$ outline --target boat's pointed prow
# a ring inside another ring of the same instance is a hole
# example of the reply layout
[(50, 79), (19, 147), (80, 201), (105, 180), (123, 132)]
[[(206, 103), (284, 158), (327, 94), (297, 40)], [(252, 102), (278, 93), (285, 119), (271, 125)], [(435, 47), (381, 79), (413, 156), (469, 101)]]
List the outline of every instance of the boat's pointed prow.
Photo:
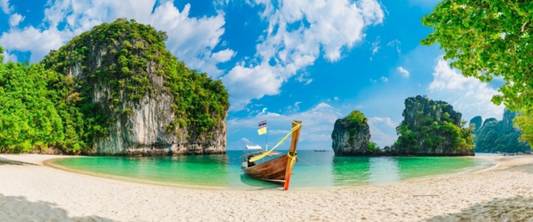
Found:
[(292, 134), (291, 145), (289, 151), (287, 155), (287, 167), (285, 175), (285, 179), (284, 190), (286, 190), (289, 188), (290, 178), (292, 170), (292, 168), (297, 159), (297, 155), (296, 150), (300, 132), (301, 128), (302, 121), (298, 121), (294, 120), (292, 123), (292, 128), (298, 127), (297, 128)]

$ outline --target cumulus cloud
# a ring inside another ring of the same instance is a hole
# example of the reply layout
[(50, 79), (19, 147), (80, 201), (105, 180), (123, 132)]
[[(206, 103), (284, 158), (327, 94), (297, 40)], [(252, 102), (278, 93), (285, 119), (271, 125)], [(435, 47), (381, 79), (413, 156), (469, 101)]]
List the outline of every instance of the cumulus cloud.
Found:
[(20, 15), (21, 14), (16, 13), (12, 15), (11, 15), (9, 19), (9, 23), (12, 27), (16, 26), (21, 22), (23, 21), (25, 17)]
[(10, 54), (7, 50), (3, 50), (5, 51), (2, 54), (3, 58), (3, 62), (6, 63), (10, 61), (13, 62), (17, 62), (17, 58), (16, 55), (12, 54)]
[(13, 7), (9, 5), (9, 0), (0, 0), (0, 7), (5, 14), (10, 14), (10, 13), (13, 9)]
[(394, 123), (389, 117), (368, 117), (368, 123), (370, 128), (371, 140), (372, 141), (382, 148), (385, 146), (390, 146), (396, 141), (398, 137), (395, 132), (395, 129), (398, 124)]
[(400, 67), (397, 68), (397, 70), (403, 77), (408, 78), (410, 75), (409, 71), (400, 66)]
[(453, 105), (455, 110), (461, 112), (463, 115), (463, 119), (468, 121), (475, 116), (480, 115), (486, 118), (494, 117), (499, 118), (502, 116), (504, 107), (495, 105), (490, 101), (493, 95), (499, 94), (496, 90), (487, 84), (482, 82), (477, 79), (470, 77), (468, 78), (464, 76), (456, 70), (450, 68), (447, 61), (439, 58), (433, 72), (434, 80), (430, 84), (428, 88), (430, 93), (430, 98), (443, 100), (448, 102)]
[(388, 82), (388, 78), (383, 76), (382, 77), (381, 75), (380, 80), (384, 82)]
[(58, 31), (54, 26), (49, 29), (42, 31), (30, 26), (22, 30), (18, 29), (11, 29), (8, 33), (3, 33), (0, 39), (0, 45), (4, 46), (8, 50), (14, 51), (31, 52), (30, 62), (36, 62), (43, 58), (51, 49), (57, 49), (68, 39), (72, 38), (72, 33), (64, 31)]
[(230, 100), (231, 104), (231, 109), (240, 110), (244, 108), (246, 104), (248, 104), (251, 99), (258, 99), (266, 95), (275, 95), (279, 93), (279, 89), (282, 85), (283, 79), (279, 78), (272, 68), (265, 64), (251, 68), (240, 66), (234, 67), (223, 79), (226, 86), (229, 86), (228, 90), (231, 96)]
[[(13, 29), (3, 33), (0, 39), (0, 44), (4, 45), (6, 49), (27, 52), (31, 52), (31, 62), (39, 62), (50, 50), (57, 49), (73, 37), (103, 22), (111, 22), (121, 17), (132, 19), (144, 24), (150, 24), (158, 30), (167, 31), (168, 39), (166, 44), (169, 51), (183, 61), (190, 67), (207, 73), (212, 77), (216, 77), (224, 73), (216, 65), (230, 60), (236, 53), (230, 49), (213, 49), (220, 44), (220, 39), (224, 32), (225, 19), (222, 11), (213, 16), (204, 16), (200, 18), (196, 18), (189, 15), (191, 4), (186, 4), (181, 12), (171, 1), (163, 1), (156, 5), (156, 0), (138, 1), (133, 0), (113, 1), (100, 0), (88, 1), (55, 0), (47, 4), (44, 12), (45, 16), (43, 23), (39, 25), (26, 27), (22, 30)], [(0, 5), (4, 9), (3, 4), (8, 2), (4, 0), (0, 0)]]
[[(350, 49), (365, 36), (363, 32), (365, 27), (381, 23), (384, 16), (380, 4), (374, 0), (361, 0), (354, 2), (346, 0), (339, 0), (283, 1), (255, 0), (248, 3), (263, 6), (265, 10), (261, 11), (261, 17), (269, 23), (266, 34), (260, 38), (260, 42), (256, 46), (257, 52), (253, 60), (258, 63), (240, 64), (234, 68), (222, 79), (227, 86), (230, 94), (235, 96), (229, 99), (234, 110), (242, 109), (253, 99), (258, 99), (264, 96), (277, 94), (282, 84), (302, 69), (313, 64), (320, 56), (332, 62), (339, 60), (344, 50)], [(256, 85), (254, 93), (238, 94), (244, 92), (234, 85), (235, 83), (252, 82), (258, 78), (266, 80), (276, 78), (276, 82), (264, 82), (260, 85)], [(261, 72), (253, 72), (258, 66)], [(269, 77), (262, 77), (266, 72)]]

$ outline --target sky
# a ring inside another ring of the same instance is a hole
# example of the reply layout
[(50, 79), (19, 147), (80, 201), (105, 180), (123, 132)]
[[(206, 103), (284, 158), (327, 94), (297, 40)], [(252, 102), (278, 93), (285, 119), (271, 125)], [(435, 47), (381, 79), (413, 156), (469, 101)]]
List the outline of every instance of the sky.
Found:
[[(135, 19), (138, 23), (148, 24), (167, 33), (169, 37), (165, 43), (168, 50), (190, 68), (206, 73), (212, 78), (221, 80), (230, 94), (230, 108), (227, 120), (227, 150), (240, 150), (246, 145), (273, 146), (290, 131), (292, 120), (303, 120), (298, 149), (332, 149), (331, 135), (335, 121), (346, 116), (353, 110), (360, 110), (368, 119), (372, 141), (382, 147), (393, 144), (397, 138), (395, 128), (402, 122), (405, 98), (426, 94), (430, 99), (446, 101), (463, 114), (463, 120), (468, 121), (475, 116), (502, 118), (504, 107), (492, 104), (490, 100), (502, 83), (500, 78), (488, 84), (475, 79), (463, 77), (459, 70), (451, 69), (443, 58), (444, 51), (438, 45), (424, 46), (419, 42), (433, 30), (421, 24), (421, 18), (432, 11), (439, 0), (309, 0), (303, 1), (262, 0), (91, 0), (0, 0), (0, 44), (6, 49), (3, 60), (36, 63), (52, 50), (56, 50), (74, 37), (104, 22), (112, 22), (118, 18)], [(258, 123), (267, 119), (267, 135), (257, 135)], [(282, 144), (279, 149), (287, 149), (289, 142)]]

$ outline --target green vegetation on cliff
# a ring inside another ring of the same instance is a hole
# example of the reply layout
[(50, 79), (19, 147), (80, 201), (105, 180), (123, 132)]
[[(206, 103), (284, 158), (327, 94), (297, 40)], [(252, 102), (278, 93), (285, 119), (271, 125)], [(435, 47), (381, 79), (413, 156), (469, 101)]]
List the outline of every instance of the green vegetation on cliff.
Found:
[(418, 97), (405, 99), (406, 108), (403, 113), (405, 119), (396, 129), (399, 137), (394, 145), (399, 152), (432, 154), (439, 153), (451, 154), (461, 152), (472, 152), (474, 145), (471, 133), (473, 129), (460, 127), (465, 124), (461, 119), (461, 114), (454, 111), (452, 107), (447, 103), (442, 101), (434, 101), (422, 96), (416, 96)]
[(366, 124), (367, 120), (363, 113), (358, 110), (355, 110), (351, 112), (346, 118), (350, 124), (351, 125), (358, 126), (362, 126), (360, 125)]
[[(0, 119), (2, 126), (16, 125), (22, 129), (31, 128), (37, 133), (23, 132), (29, 137), (14, 137), (18, 129), (3, 127), (0, 136), (0, 148), (12, 149), (18, 145), (25, 151), (37, 146), (52, 145), (68, 152), (76, 152), (92, 146), (94, 138), (108, 135), (110, 125), (120, 118), (127, 117), (132, 112), (131, 104), (140, 104), (145, 96), (156, 97), (161, 90), (169, 93), (173, 98), (172, 110), (175, 115), (174, 121), (165, 128), (170, 133), (185, 129), (189, 132), (189, 139), (193, 140), (216, 128), (226, 115), (229, 105), (227, 91), (220, 80), (214, 81), (205, 74), (189, 69), (166, 50), (164, 42), (167, 37), (165, 33), (156, 31), (153, 27), (138, 23), (134, 20), (119, 19), (111, 24), (104, 23), (76, 37), (56, 51), (51, 51), (41, 63), (29, 66), (10, 63), (1, 66), (1, 72), (10, 74), (0, 74), (0, 100), (5, 104), (11, 104), (16, 108), (1, 107), (7, 111), (0, 112)], [(112, 95), (108, 101), (100, 101), (96, 92)], [(26, 110), (39, 120), (34, 120), (25, 116)], [(21, 119), (28, 124), (6, 122)], [(25, 96), (37, 98), (29, 100)]]
[[(521, 131), (513, 126), (513, 120), (518, 115), (506, 109), (501, 121), (491, 118), (487, 119), (482, 126), (474, 131), (475, 138), (474, 140), (476, 145), (474, 150), (477, 152), (505, 152), (509, 153), (520, 152), (527, 152), (531, 149), (526, 142), (520, 142), (518, 138), (522, 135)], [(481, 119), (481, 117), (474, 117), (474, 119), (478, 118)]]
[(50, 144), (55, 144), (64, 139), (63, 126), (60, 116), (49, 98), (51, 92), (46, 88), (47, 82), (42, 76), (51, 73), (45, 70), (42, 65), (37, 64), (29, 66), (25, 64), (8, 62), (7, 64), (3, 64), (3, 59), (1, 56), (3, 49), (0, 47), (0, 151), (13, 150), (17, 152), (28, 151), (37, 146), (45, 149)]

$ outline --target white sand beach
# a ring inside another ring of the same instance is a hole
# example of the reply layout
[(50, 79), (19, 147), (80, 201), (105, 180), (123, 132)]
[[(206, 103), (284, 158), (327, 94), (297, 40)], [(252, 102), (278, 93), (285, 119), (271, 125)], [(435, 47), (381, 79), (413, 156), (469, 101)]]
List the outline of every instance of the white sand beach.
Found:
[(390, 185), (357, 187), (329, 190), (291, 190), (287, 191), (273, 190), (249, 191), (219, 190), (200, 190), (135, 183), (104, 178), (64, 171), (43, 165), (44, 160), (63, 157), (47, 155), (0, 155), (0, 221), (485, 221), (533, 221), (533, 156), (489, 157), (475, 157), (495, 159), (498, 163), (497, 167), (480, 171), (442, 177), (403, 182)]

